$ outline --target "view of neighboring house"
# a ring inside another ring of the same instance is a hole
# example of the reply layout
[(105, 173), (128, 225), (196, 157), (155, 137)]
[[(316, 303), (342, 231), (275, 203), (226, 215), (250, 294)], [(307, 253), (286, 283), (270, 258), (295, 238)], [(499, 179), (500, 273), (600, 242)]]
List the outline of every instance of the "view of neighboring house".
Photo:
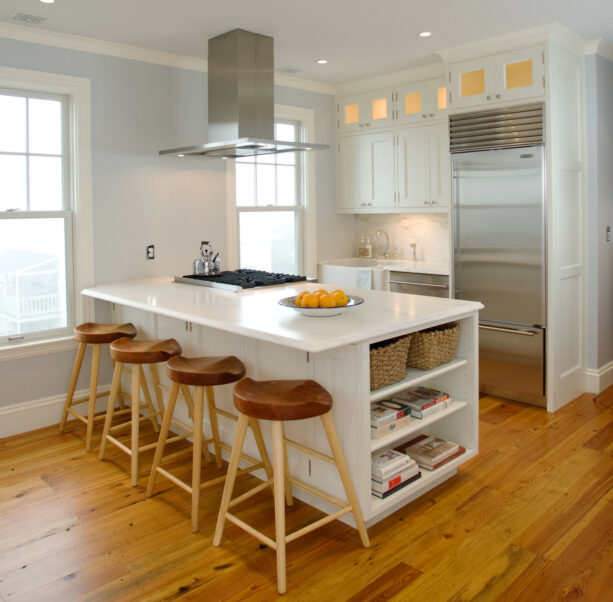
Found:
[(67, 320), (65, 308), (66, 286), (63, 260), (56, 255), (19, 250), (8, 250), (0, 253), (0, 335), (13, 335), (42, 330), (49, 330), (66, 326)]

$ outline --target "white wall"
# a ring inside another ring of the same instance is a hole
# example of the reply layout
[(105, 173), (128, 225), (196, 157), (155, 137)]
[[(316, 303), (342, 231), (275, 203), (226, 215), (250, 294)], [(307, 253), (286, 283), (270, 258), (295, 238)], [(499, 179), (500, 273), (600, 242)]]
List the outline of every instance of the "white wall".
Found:
[[(201, 239), (209, 239), (224, 259), (226, 249), (225, 198), (225, 162), (219, 159), (160, 157), (157, 150), (205, 142), (207, 134), (207, 75), (203, 72), (0, 38), (0, 65), (83, 77), (91, 79), (94, 283), (133, 278), (189, 273)], [(278, 87), (275, 102), (309, 107), (315, 110), (317, 142), (328, 142), (333, 147), (328, 151), (319, 151), (316, 159), (317, 181), (318, 243), (322, 258), (348, 254), (353, 234), (353, 216), (336, 216), (334, 209), (335, 190), (333, 140), (334, 98), (330, 95)], [(72, 368), (74, 351), (0, 363), (0, 408), (65, 393)], [(110, 319), (105, 304), (96, 304), (96, 319), (103, 321)], [(155, 244), (156, 260), (145, 260), (146, 244)], [(89, 369), (85, 369), (79, 381), (78, 389), (88, 386)], [(101, 383), (110, 382), (108, 361), (101, 376)]]

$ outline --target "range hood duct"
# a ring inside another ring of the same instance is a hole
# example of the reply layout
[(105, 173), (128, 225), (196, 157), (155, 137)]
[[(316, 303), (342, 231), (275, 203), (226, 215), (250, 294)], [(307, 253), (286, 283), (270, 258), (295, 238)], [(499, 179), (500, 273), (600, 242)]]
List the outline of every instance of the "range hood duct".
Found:
[(236, 29), (208, 40), (208, 99), (209, 137), (211, 141), (204, 144), (158, 151), (160, 155), (173, 155), (182, 156), (195, 155), (225, 158), (235, 158), (265, 154), (326, 149), (330, 146), (296, 141), (274, 141), (274, 70), (273, 37)]

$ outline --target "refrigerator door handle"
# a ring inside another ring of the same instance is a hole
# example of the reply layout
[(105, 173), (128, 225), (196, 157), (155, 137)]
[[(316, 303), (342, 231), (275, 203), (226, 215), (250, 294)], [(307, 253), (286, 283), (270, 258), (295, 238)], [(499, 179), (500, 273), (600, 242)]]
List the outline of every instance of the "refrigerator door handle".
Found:
[(500, 332), (525, 336), (533, 337), (536, 333), (534, 332), (508, 328), (479, 325), (479, 328), (485, 330), (489, 331)]

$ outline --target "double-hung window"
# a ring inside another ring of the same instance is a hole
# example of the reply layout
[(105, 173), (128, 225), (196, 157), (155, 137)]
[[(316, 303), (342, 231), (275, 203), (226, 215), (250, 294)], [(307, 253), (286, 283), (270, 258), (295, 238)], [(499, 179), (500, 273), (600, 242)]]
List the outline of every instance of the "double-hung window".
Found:
[[(310, 197), (313, 188), (309, 184), (314, 167), (304, 153), (284, 152), (236, 159), (234, 163), (234, 198), (230, 201), (234, 216), (234, 231), (230, 230), (230, 246), (235, 245), (235, 263), (238, 267), (293, 274), (303, 274), (313, 271), (309, 254), (312, 250), (310, 241), (314, 236), (314, 202)], [(312, 111), (286, 106), (281, 116), (277, 111), (275, 122), (275, 140), (299, 141), (312, 138)]]
[[(37, 83), (48, 84), (52, 92), (33, 90), (34, 81), (26, 89), (0, 87), (0, 347), (62, 338), (70, 335), (76, 318), (82, 318), (86, 313), (78, 302), (78, 289), (92, 275), (87, 260), (92, 253), (83, 247), (83, 256), (78, 263), (80, 279), (75, 282), (76, 232), (80, 226), (79, 241), (88, 236), (87, 246), (91, 248), (91, 231), (82, 216), (91, 214), (85, 209), (87, 193), (82, 182), (78, 183), (76, 176), (85, 174), (73, 153), (84, 146), (76, 143), (75, 127), (79, 122), (78, 108), (71, 93), (57, 93), (63, 87), (50, 75)], [(76, 223), (77, 197), (79, 201), (81, 224)], [(0, 85), (8, 80), (0, 72)], [(28, 78), (16, 77), (20, 84)]]

